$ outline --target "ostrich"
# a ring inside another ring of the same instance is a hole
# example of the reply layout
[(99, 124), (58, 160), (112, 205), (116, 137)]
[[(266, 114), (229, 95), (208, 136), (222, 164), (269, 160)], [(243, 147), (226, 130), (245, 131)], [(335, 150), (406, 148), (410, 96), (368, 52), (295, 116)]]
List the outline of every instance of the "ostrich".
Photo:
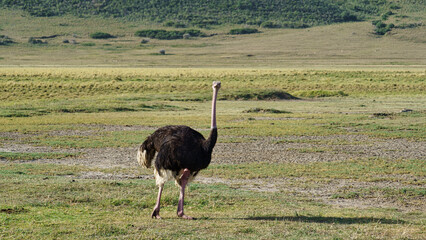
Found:
[(205, 139), (202, 134), (187, 126), (177, 125), (165, 126), (158, 129), (146, 139), (138, 149), (137, 158), (139, 164), (143, 167), (150, 168), (153, 158), (157, 154), (154, 165), (154, 172), (156, 184), (159, 188), (156, 204), (151, 215), (152, 218), (160, 219), (160, 201), (163, 188), (166, 181), (174, 178), (176, 183), (180, 188), (180, 194), (178, 204), (177, 213), (178, 217), (185, 219), (194, 219), (184, 214), (184, 200), (185, 188), (188, 182), (192, 180), (200, 171), (208, 166), (211, 160), (212, 151), (215, 145), (217, 138), (216, 111), (216, 102), (218, 91), (222, 83), (216, 80), (213, 84), (212, 112), (211, 119), (211, 130), (209, 138)]

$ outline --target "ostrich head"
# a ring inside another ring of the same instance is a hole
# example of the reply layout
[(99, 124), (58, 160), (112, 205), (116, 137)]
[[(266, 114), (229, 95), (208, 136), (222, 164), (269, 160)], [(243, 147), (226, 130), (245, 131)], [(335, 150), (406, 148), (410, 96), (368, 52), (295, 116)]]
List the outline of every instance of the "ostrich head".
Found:
[(212, 88), (215, 90), (219, 90), (221, 86), (221, 82), (219, 81), (214, 81), (212, 85)]

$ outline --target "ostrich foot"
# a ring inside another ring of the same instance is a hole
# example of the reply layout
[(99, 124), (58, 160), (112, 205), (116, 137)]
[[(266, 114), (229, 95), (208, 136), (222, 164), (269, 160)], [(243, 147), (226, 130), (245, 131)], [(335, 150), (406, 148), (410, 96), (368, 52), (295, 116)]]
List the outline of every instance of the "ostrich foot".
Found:
[(154, 209), (151, 215), (152, 218), (161, 219), (160, 215), (159, 214), (159, 209)]
[(185, 215), (183, 212), (181, 213), (176, 214), (179, 215), (177, 216), (183, 219), (190, 220), (194, 220), (196, 219), (190, 216)]

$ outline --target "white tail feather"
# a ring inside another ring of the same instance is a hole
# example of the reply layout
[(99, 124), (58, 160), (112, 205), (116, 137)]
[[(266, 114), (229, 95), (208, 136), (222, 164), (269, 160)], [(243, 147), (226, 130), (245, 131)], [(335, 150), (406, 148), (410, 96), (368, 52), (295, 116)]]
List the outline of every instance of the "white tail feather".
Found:
[(142, 151), (139, 147), (137, 155), (137, 160), (138, 162), (142, 167), (149, 168), (151, 164), (151, 161), (147, 161), (147, 151), (145, 150)]

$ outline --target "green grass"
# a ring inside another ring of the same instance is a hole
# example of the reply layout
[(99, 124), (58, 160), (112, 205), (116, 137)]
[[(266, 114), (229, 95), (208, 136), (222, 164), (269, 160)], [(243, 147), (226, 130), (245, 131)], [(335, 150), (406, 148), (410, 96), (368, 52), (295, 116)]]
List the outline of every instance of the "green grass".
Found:
[[(75, 125), (82, 124), (161, 126), (176, 123), (183, 123), (198, 128), (208, 128), (211, 93), (210, 89), (210, 80), (220, 78), (224, 86), (219, 97), (219, 121), (221, 125), (221, 135), (237, 138), (242, 135), (253, 136), (276, 136), (274, 137), (312, 135), (316, 136), (358, 134), (390, 139), (401, 138), (416, 140), (424, 140), (425, 101), (421, 93), (425, 91), (424, 73), (413, 71), (380, 71), (296, 70), (259, 70), (243, 71), (236, 69), (152, 69), (141, 72), (137, 69), (116, 69), (108, 70), (99, 68), (61, 69), (35, 69), (1, 68), (0, 90), (2, 102), (0, 106), (1, 131), (38, 132), (42, 135), (27, 136), (26, 141), (43, 145), (54, 146), (63, 145), (84, 147), (85, 142), (91, 147), (104, 144), (110, 146), (131, 146), (136, 140), (132, 134), (103, 132), (85, 137), (64, 135), (46, 138), (48, 131), (76, 129)], [(326, 97), (319, 101), (306, 99), (287, 101), (286, 92), (308, 91), (313, 88), (342, 89), (350, 96)], [(401, 113), (407, 107), (414, 111)], [(114, 144), (114, 139), (120, 139), (120, 144)], [(267, 99), (275, 101), (260, 101), (256, 99)]]
[[(168, 238), (180, 237), (213, 239), (220, 236), (235, 239), (256, 239), (266, 237), (270, 239), (295, 238), (310, 239), (348, 238), (356, 232), (358, 238), (396, 238), (405, 234), (412, 238), (421, 237), (422, 227), (419, 213), (409, 214), (388, 209), (369, 209), (333, 208), (313, 201), (306, 197), (293, 197), (280, 193), (263, 193), (241, 190), (221, 184), (192, 184), (188, 189), (186, 211), (199, 218), (195, 221), (183, 221), (174, 217), (178, 194), (177, 188), (168, 183), (163, 195), (162, 210), (163, 220), (153, 220), (149, 217), (151, 208), (155, 201), (156, 189), (153, 181), (139, 180), (91, 180), (79, 179), (78, 174), (87, 169), (57, 165), (43, 165), (42, 169), (37, 165), (23, 165), (0, 164), (0, 183), (2, 187), (0, 205), (0, 233), (3, 239), (23, 237), (51, 239), (56, 238), (96, 238), (100, 239), (115, 238)], [(63, 176), (64, 171), (71, 175)]]
[(134, 146), (141, 143), (147, 136), (153, 132), (153, 129), (148, 131), (126, 131), (125, 133), (120, 131), (110, 132), (112, 131), (101, 132), (97, 134), (90, 136), (68, 135), (58, 136), (40, 135), (36, 137), (29, 138), (27, 141), (33, 145), (44, 146), (49, 146), (57, 148), (93, 148), (116, 147), (129, 147)]
[(80, 154), (68, 153), (27, 153), (7, 152), (0, 152), (0, 159), (5, 160), (12, 160), (10, 161), (19, 160), (28, 160), (47, 159), (58, 159), (70, 157), (76, 157)]
[[(330, 179), (352, 179), (370, 182), (385, 181), (396, 181), (400, 178), (397, 176), (406, 174), (412, 176), (420, 178), (426, 174), (425, 164), (423, 160), (400, 160), (396, 161), (383, 159), (350, 159), (345, 161), (305, 163), (301, 164), (297, 163), (256, 163), (234, 164), (227, 164), (215, 165), (204, 171), (203, 175), (214, 177), (219, 177), (227, 179), (261, 179), (285, 177), (294, 177), (298, 178), (303, 177), (307, 181), (315, 181), (319, 179), (325, 180)], [(409, 183), (415, 183), (408, 180), (402, 180)], [(425, 181), (420, 180), (419, 185)], [(396, 175), (393, 178), (392, 174)]]
[[(211, 95), (211, 81), (220, 79), (222, 83), (218, 104), (219, 144), (254, 144), (258, 141), (270, 142), (272, 147), (280, 148), (285, 144), (292, 144), (286, 150), (291, 154), (348, 154), (339, 147), (361, 147), (394, 140), (418, 144), (425, 141), (425, 121), (424, 72), (416, 70), (296, 70), (262, 69), (185, 69), (89, 68), (0, 68), (0, 130), (1, 148), (24, 144), (54, 148), (50, 153), (0, 152), (0, 238), (71, 239), (142, 239), (146, 238), (233, 239), (399, 239), (403, 238), (420, 239), (424, 234), (424, 212), (419, 210), (424, 202), (425, 164), (423, 159), (414, 158), (358, 157), (336, 161), (286, 162), (257, 162), (233, 163), (230, 156), (218, 157), (231, 163), (223, 164), (214, 163), (200, 173), (201, 182), (194, 182), (187, 188), (186, 213), (199, 218), (192, 222), (179, 220), (175, 214), (179, 190), (169, 182), (163, 194), (162, 211), (163, 220), (157, 221), (150, 218), (157, 190), (153, 179), (135, 178), (140, 175), (152, 175), (152, 170), (146, 170), (132, 165), (112, 168), (54, 164), (27, 164), (21, 162), (41, 159), (73, 164), (68, 158), (85, 158), (85, 151), (100, 151), (107, 147), (122, 151), (135, 148), (158, 127), (170, 124), (185, 124), (197, 129), (206, 136), (210, 127)], [(285, 92), (300, 97), (297, 92), (318, 93), (346, 93), (315, 98), (288, 99), (281, 97)], [(89, 179), (94, 172), (105, 179)], [(400, 112), (411, 108), (411, 112)]]
[(336, 194), (331, 197), (336, 198), (350, 199), (359, 198), (371, 198), (378, 197), (378, 195), (382, 195), (386, 198), (390, 198), (397, 199), (401, 202), (407, 201), (407, 199), (413, 198), (417, 198), (421, 200), (420, 198), (426, 196), (426, 188), (410, 188), (412, 187), (398, 189), (388, 188), (382, 188), (374, 187), (372, 188), (359, 189), (357, 190), (343, 191), (342, 193)]

